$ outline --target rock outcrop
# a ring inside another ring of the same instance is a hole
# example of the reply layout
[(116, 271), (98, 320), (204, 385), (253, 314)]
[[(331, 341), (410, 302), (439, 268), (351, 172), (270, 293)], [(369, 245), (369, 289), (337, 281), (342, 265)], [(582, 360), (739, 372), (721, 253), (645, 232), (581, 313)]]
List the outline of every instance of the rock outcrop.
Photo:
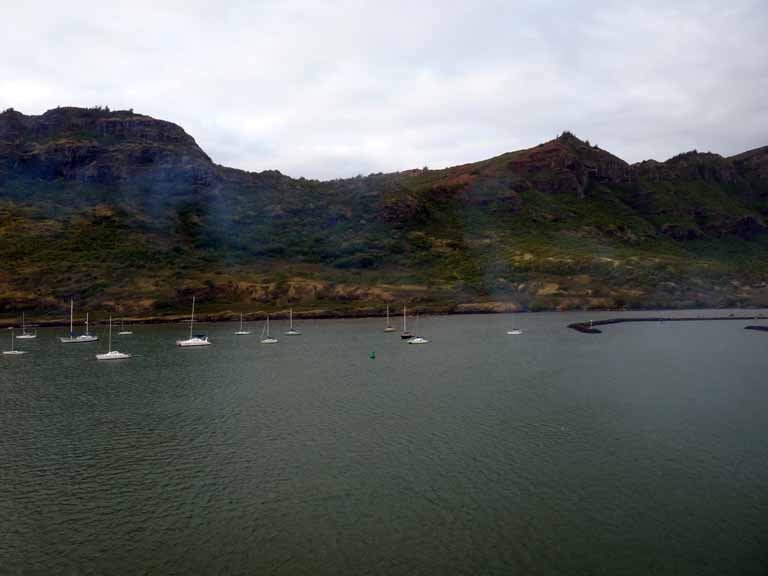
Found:
[(172, 123), (127, 111), (111, 111), (99, 108), (87, 109), (66, 107), (51, 110), (39, 116), (26, 116), (10, 109), (0, 114), (0, 177), (23, 177), (46, 180), (62, 179), (105, 185), (113, 185), (133, 182), (166, 184), (209, 185), (217, 179), (217, 171), (210, 159), (182, 128)]
[(670, 182), (684, 180), (699, 180), (724, 184), (733, 184), (738, 178), (738, 172), (732, 161), (717, 154), (692, 151), (674, 157), (664, 162), (649, 160), (636, 164), (631, 167), (632, 176), (637, 179), (644, 179), (650, 181), (663, 181)]

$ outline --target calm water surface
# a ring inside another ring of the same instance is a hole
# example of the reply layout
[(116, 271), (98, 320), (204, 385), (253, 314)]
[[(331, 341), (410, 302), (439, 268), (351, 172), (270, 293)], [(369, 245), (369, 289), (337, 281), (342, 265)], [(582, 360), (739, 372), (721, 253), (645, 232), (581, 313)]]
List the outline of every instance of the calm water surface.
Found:
[[(259, 345), (257, 325), (253, 337), (234, 337), (235, 324), (208, 326), (212, 347), (178, 350), (173, 341), (185, 333), (184, 326), (136, 327), (134, 336), (115, 337), (116, 349), (136, 354), (129, 362), (97, 363), (93, 356), (105, 343), (62, 345), (55, 339), (64, 329), (42, 329), (37, 340), (18, 344), (31, 352), (20, 357), (0, 357), (0, 572), (32, 574), (678, 574), (767, 574), (768, 560), (768, 334), (742, 330), (746, 322), (616, 324), (597, 337), (566, 330), (565, 324), (602, 314), (505, 315), (423, 318), (419, 331), (433, 342), (424, 346), (405, 345), (396, 334), (383, 334), (381, 320), (302, 321), (303, 337), (282, 337), (278, 346)], [(525, 329), (524, 337), (504, 335), (513, 325)]]

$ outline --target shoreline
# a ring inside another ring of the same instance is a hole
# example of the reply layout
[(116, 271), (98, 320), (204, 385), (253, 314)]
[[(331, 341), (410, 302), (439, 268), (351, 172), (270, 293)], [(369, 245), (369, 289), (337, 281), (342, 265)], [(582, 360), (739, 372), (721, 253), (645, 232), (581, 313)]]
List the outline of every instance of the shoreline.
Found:
[[(339, 311), (320, 309), (316, 310), (293, 310), (293, 320), (308, 320), (386, 318), (386, 311), (377, 309), (364, 309)], [(493, 310), (485, 308), (471, 309), (440, 309), (409, 307), (407, 316), (410, 318), (416, 315), (429, 316), (456, 316), (476, 314), (488, 315), (525, 313), (558, 312), (554, 310), (531, 311), (515, 310)], [(187, 323), (190, 317), (189, 313), (183, 314), (173, 313), (166, 315), (131, 316), (113, 316), (113, 322), (125, 320), (126, 325), (153, 325)], [(227, 311), (207, 314), (196, 311), (194, 323), (218, 323), (239, 322), (240, 312)], [(255, 322), (264, 321), (268, 313), (271, 320), (289, 320), (289, 309), (282, 309), (276, 312), (259, 311), (251, 313), (243, 313), (243, 322)], [(37, 319), (27, 316), (27, 327), (60, 327), (69, 325), (69, 319)], [(0, 330), (20, 326), (20, 319), (0, 319)], [(108, 324), (108, 319), (100, 317), (95, 319), (91, 318), (90, 324), (95, 326)], [(390, 312), (390, 320), (395, 324), (402, 314)], [(74, 322), (78, 325), (83, 324), (85, 315), (78, 315)]]
[[(433, 308), (425, 307), (409, 307), (409, 318), (416, 315), (429, 316), (443, 316), (560, 313), (599, 313), (614, 312), (627, 313), (692, 311), (689, 309), (642, 309), (622, 310), (600, 309), (578, 310), (520, 310), (504, 302), (497, 306), (486, 303), (475, 303)], [(664, 316), (644, 317), (613, 318), (591, 321), (591, 328), (589, 321), (571, 323), (566, 326), (581, 333), (596, 334), (603, 332), (595, 327), (628, 322), (698, 321), (717, 320), (768, 320), (768, 312), (762, 312), (758, 315), (733, 316), (677, 317)], [(362, 308), (349, 310), (331, 310), (325, 309), (293, 310), (293, 317), (297, 320), (308, 320), (386, 318), (386, 311), (378, 308)], [(121, 316), (113, 315), (113, 322), (124, 322), (128, 325), (154, 325), (188, 323), (189, 313), (174, 313), (165, 315)], [(196, 323), (233, 323), (239, 321), (240, 312), (227, 310), (219, 312), (196, 314)], [(276, 311), (259, 310), (251, 313), (243, 313), (243, 320), (247, 322), (255, 322), (264, 321), (268, 312), (272, 320), (287, 320), (289, 316), (289, 308)], [(48, 318), (37, 319), (33, 316), (27, 316), (27, 327), (32, 328), (60, 327), (69, 325), (69, 320), (64, 314), (59, 318)], [(0, 330), (21, 327), (20, 317), (0, 319)], [(107, 325), (108, 316), (92, 319), (90, 324), (94, 326)], [(401, 314), (389, 312), (392, 323), (396, 323)], [(84, 321), (84, 313), (76, 318), (75, 323), (81, 325)], [(760, 325), (749, 329), (764, 330)], [(760, 307), (751, 310), (765, 310)]]

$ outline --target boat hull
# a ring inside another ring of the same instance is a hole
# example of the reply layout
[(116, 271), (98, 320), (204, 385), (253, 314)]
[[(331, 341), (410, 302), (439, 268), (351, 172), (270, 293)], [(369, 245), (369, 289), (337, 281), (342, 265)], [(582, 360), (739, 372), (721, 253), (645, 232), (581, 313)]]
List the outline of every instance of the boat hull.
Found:
[(98, 341), (98, 337), (90, 335), (82, 335), (75, 337), (60, 337), (60, 341), (63, 343), (87, 343), (94, 342)]
[(112, 351), (110, 352), (96, 355), (96, 359), (101, 361), (112, 360), (117, 360), (128, 359), (132, 357), (132, 354), (123, 353), (116, 351)]
[(210, 340), (198, 338), (191, 338), (193, 339), (181, 340), (176, 341), (176, 345), (179, 347), (196, 347), (207, 346), (211, 344)]

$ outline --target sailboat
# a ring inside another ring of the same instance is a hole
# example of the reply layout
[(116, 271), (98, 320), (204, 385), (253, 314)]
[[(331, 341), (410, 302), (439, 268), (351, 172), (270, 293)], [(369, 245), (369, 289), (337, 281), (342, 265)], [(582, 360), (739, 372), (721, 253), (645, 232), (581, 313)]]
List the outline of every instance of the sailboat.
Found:
[(269, 327), (269, 315), (267, 315), (266, 322), (261, 335), (261, 344), (273, 344), (278, 343), (278, 339), (270, 336)]
[(252, 331), (248, 331), (244, 330), (243, 321), (243, 316), (244, 315), (240, 314), (240, 326), (239, 330), (234, 333), (236, 335), (250, 335)]
[(36, 331), (33, 333), (27, 333), (26, 329), (25, 320), (25, 315), (26, 314), (22, 313), (22, 334), (15, 338), (24, 340), (35, 339), (37, 338)]
[(85, 324), (86, 329), (84, 334), (88, 336), (91, 336), (89, 328), (89, 314), (87, 311), (86, 315), (86, 319)]
[(387, 305), (386, 312), (386, 325), (384, 329), (384, 332), (394, 332), (395, 328), (391, 325), (390, 318), (390, 312), (389, 305)]
[(190, 347), (207, 346), (211, 344), (207, 335), (197, 334), (198, 335), (193, 334), (195, 304), (195, 298), (193, 295), (192, 310), (190, 324), (189, 338), (184, 340), (177, 340), (176, 345), (180, 347)]
[[(408, 340), (407, 343), (410, 344), (424, 344), (429, 343), (429, 340), (419, 336), (414, 336)], [(416, 325), (418, 328), (418, 316), (417, 314), (416, 321)]]
[(77, 335), (74, 334), (73, 321), (73, 313), (74, 307), (73, 300), (71, 300), (70, 307), (70, 331), (69, 336), (59, 338), (62, 343), (85, 343), (98, 341), (98, 336), (90, 334), (88, 328), (89, 324), (88, 319), (88, 313), (86, 317), (86, 329), (85, 333)]
[(27, 353), (24, 351), (16, 350), (14, 345), (15, 343), (15, 333), (13, 329), (11, 329), (11, 350), (3, 351), (3, 355), (21, 355)]
[(289, 328), (290, 329), (285, 332), (286, 335), (301, 335), (301, 331), (297, 329), (296, 330), (293, 326), (292, 308), (290, 308), (289, 311)]
[(401, 339), (408, 340), (413, 338), (413, 334), (407, 330), (407, 315), (406, 308), (404, 305), (403, 310), (403, 330), (400, 335)]
[(132, 354), (123, 353), (118, 351), (114, 351), (111, 349), (112, 335), (112, 318), (110, 315), (109, 322), (108, 352), (100, 354), (96, 354), (96, 360), (114, 360), (127, 359), (132, 357)]
[(121, 328), (119, 332), (118, 331), (118, 335), (131, 335), (134, 333), (130, 330), (126, 330), (124, 324), (124, 319), (122, 319), (121, 322)]

